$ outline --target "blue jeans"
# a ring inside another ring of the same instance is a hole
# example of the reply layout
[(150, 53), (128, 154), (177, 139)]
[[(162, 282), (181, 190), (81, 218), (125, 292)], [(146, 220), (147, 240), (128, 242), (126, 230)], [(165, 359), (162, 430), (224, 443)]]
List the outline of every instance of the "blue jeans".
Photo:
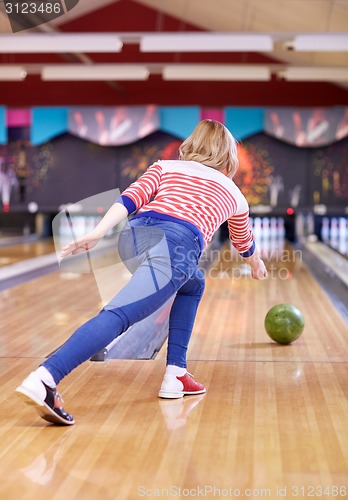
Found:
[(167, 364), (186, 368), (186, 354), (198, 306), (204, 291), (204, 274), (197, 268), (201, 252), (201, 247), (198, 236), (187, 227), (179, 223), (166, 221), (150, 217), (139, 217), (132, 220), (122, 232), (119, 239), (119, 253), (124, 263), (133, 274), (127, 285), (101, 310), (99, 314), (78, 328), (62, 346), (42, 364), (52, 375), (57, 384), (64, 377), (80, 364), (90, 358), (110, 343), (132, 325), (153, 313), (175, 295), (170, 314), (169, 321)]

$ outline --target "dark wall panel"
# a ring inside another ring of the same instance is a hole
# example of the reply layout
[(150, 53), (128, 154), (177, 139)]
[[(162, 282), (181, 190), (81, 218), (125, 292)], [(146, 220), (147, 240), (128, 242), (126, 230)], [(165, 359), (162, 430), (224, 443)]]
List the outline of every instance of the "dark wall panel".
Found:
[[(149, 165), (159, 159), (177, 159), (180, 140), (163, 132), (157, 132), (135, 143), (120, 147), (102, 147), (67, 134), (61, 136), (39, 147), (31, 147), (24, 132), (23, 139), (17, 132), (10, 144), (1, 148), (0, 155), (3, 160), (1, 168), (7, 175), (11, 169), (17, 180), (11, 191), (11, 209), (15, 211), (26, 211), (28, 203), (34, 201), (39, 205), (39, 211), (55, 213), (61, 204), (72, 203), (93, 195), (117, 188), (123, 190), (143, 173)], [(239, 146), (240, 166), (235, 179), (251, 205), (270, 205), (275, 209), (283, 209), (290, 206), (301, 208), (310, 208), (314, 204), (323, 203), (329, 207), (341, 209), (348, 205), (348, 138), (324, 148), (297, 148), (262, 133), (244, 140)]]
[[(82, 199), (117, 187), (117, 151), (112, 148), (104, 148), (66, 134), (53, 140), (46, 154), (49, 156), (46, 173), (38, 182), (38, 186), (28, 185), (27, 202), (34, 201), (43, 209), (48, 210), (57, 209), (59, 205), (76, 202)], [(33, 150), (45, 148), (44, 146)], [(37, 155), (38, 151), (32, 153)]]
[(324, 204), (333, 209), (342, 209), (348, 205), (348, 138), (344, 139), (329, 146), (320, 148), (298, 148), (261, 133), (249, 138), (240, 144), (240, 167), (235, 177), (235, 181), (240, 187), (251, 205), (270, 205), (274, 208), (285, 208), (291, 206), (295, 208), (309, 208), (316, 204)]

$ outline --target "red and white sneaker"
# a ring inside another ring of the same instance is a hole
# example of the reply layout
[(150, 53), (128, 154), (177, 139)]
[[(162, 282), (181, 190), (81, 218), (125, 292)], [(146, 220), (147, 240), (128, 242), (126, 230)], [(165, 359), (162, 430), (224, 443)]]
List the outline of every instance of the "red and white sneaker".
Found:
[(181, 398), (186, 395), (193, 395), (202, 394), (206, 392), (206, 390), (204, 386), (194, 380), (192, 375), (187, 372), (184, 376), (178, 376), (167, 374), (165, 374), (159, 393), (159, 397), (164, 398), (169, 398), (173, 399), (177, 398)]

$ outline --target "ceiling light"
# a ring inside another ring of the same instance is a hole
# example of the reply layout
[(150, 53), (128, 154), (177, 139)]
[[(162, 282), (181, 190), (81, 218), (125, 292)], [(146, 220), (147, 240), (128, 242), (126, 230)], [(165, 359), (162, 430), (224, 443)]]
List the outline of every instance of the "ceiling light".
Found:
[(280, 78), (290, 81), (318, 81), (337, 82), (339, 81), (348, 82), (348, 68), (342, 67), (289, 67), (277, 73)]
[(161, 34), (145, 35), (140, 39), (140, 52), (241, 52), (249, 51), (264, 52), (273, 51), (273, 41), (271, 36), (262, 34), (240, 34), (218, 33), (189, 33), (181, 34)]
[(81, 34), (41, 34), (7, 35), (0, 35), (0, 53), (74, 53), (79, 52), (96, 53), (109, 52), (120, 52), (122, 48), (122, 43), (118, 37), (112, 34), (87, 33)]
[(185, 64), (187, 65), (171, 65), (163, 67), (163, 80), (172, 80), (221, 81), (265, 81), (270, 80), (271, 76), (270, 68), (263, 66), (241, 65), (225, 65), (221, 64), (217, 65)]
[(121, 64), (119, 65), (115, 64), (103, 65), (102, 64), (90, 65), (77, 64), (61, 65), (55, 65), (43, 66), (41, 74), (41, 79), (47, 81), (60, 81), (107, 80), (113, 80), (117, 81), (122, 80), (146, 80), (150, 74), (146, 66)]
[(5, 81), (20, 81), (25, 79), (27, 75), (27, 73), (24, 68), (19, 66), (5, 65), (0, 65), (0, 80)]
[(312, 51), (316, 52), (321, 51), (348, 51), (348, 33), (318, 33), (316, 34), (306, 34), (298, 35), (291, 41), (285, 42), (285, 47), (287, 50), (302, 51)]

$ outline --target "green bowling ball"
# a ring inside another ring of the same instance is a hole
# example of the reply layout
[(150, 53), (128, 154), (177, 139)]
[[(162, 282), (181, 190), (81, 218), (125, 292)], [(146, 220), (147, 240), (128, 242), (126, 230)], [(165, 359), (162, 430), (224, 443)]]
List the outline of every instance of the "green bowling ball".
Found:
[(303, 331), (305, 323), (303, 314), (298, 308), (291, 304), (278, 304), (271, 308), (266, 315), (264, 325), (265, 325), (265, 329), (270, 338), (276, 342), (284, 345), (292, 343), (299, 338)]

